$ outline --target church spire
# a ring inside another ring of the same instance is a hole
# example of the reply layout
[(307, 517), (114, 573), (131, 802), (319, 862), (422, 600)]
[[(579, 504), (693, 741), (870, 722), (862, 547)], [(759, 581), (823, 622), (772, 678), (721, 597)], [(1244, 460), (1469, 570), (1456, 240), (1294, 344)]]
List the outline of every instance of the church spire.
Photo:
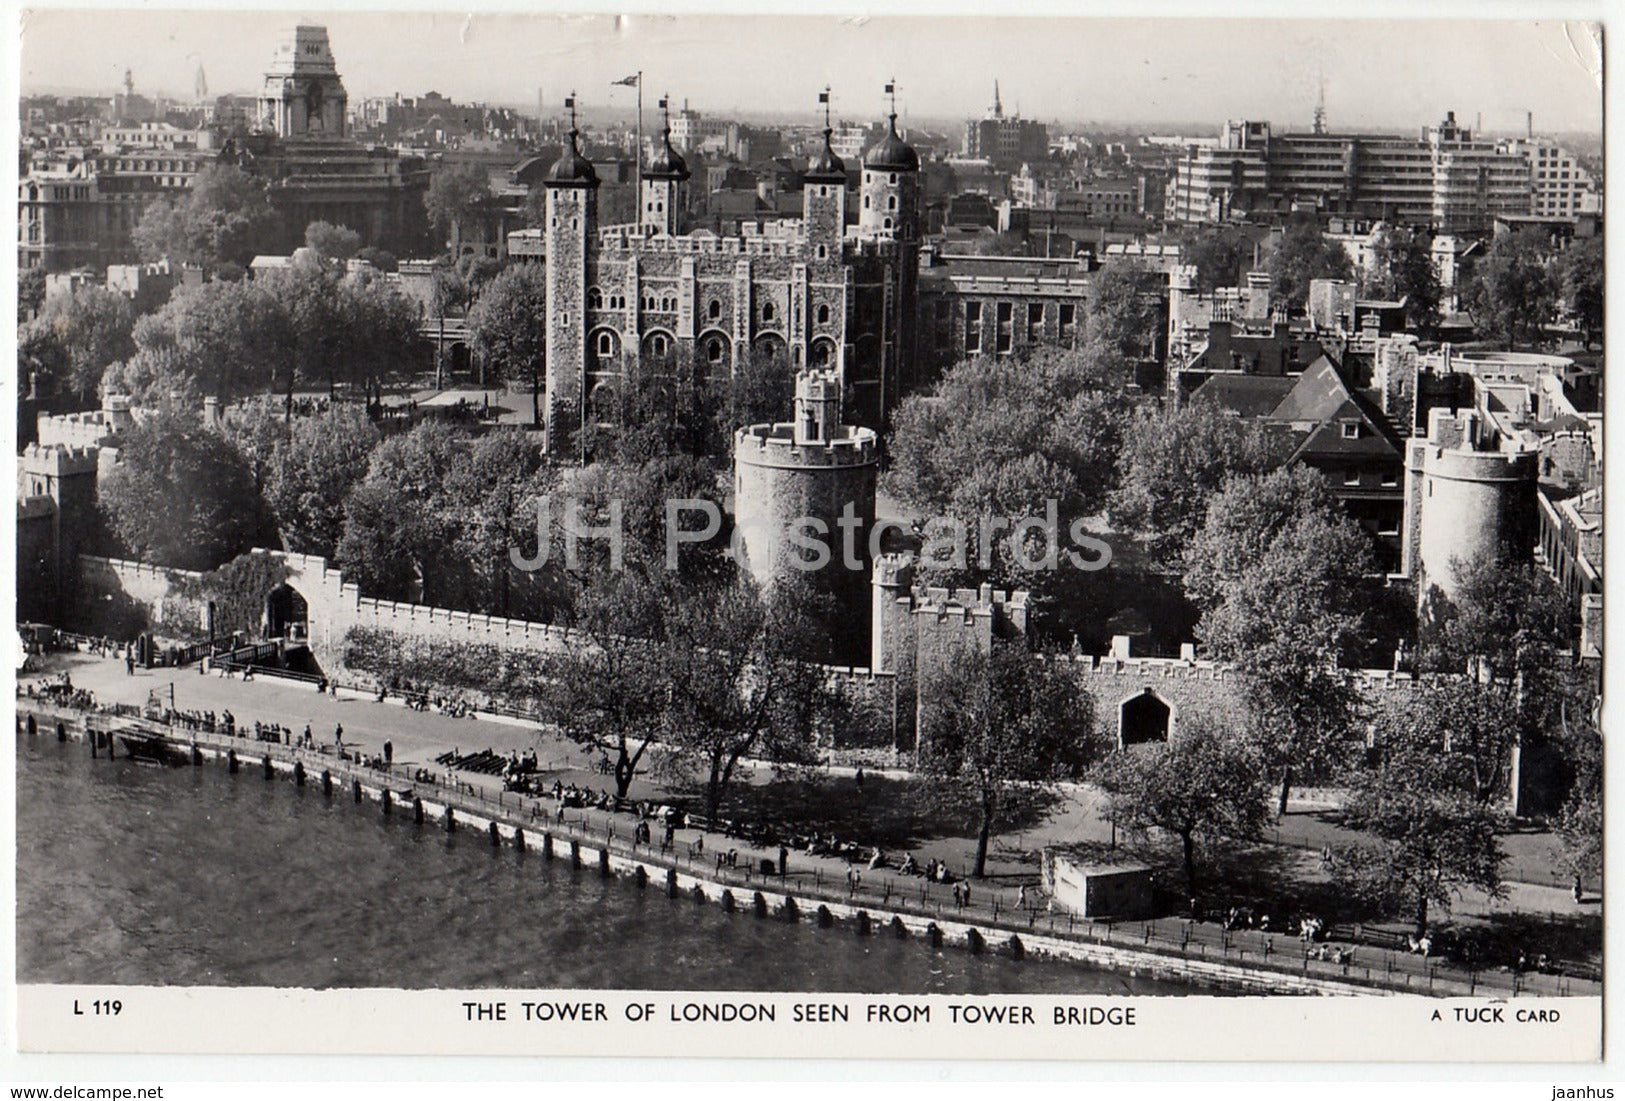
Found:
[(998, 78), (994, 79), (993, 98), (990, 107), (991, 117), (995, 119), (1003, 119), (1003, 111)]

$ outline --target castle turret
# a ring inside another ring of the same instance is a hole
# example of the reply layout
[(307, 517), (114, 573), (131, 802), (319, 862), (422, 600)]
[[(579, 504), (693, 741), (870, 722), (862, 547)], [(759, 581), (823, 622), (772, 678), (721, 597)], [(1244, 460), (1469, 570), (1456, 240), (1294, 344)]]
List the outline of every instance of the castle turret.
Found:
[(804, 222), (814, 261), (839, 258), (845, 229), (847, 173), (845, 164), (832, 148), (833, 131), (829, 115), (829, 91), (827, 87), (819, 96), (825, 111), (825, 122), (822, 147), (811, 157), (804, 176), (803, 199)]
[(855, 390), (859, 421), (882, 428), (892, 408), (914, 383), (916, 314), (909, 304), (916, 301), (919, 259), (919, 155), (898, 135), (894, 82), (885, 88), (892, 101), (887, 134), (863, 156), (858, 242), (873, 256), (870, 271), (860, 275), (860, 282), (871, 283), (859, 293), (879, 294), (881, 307), (875, 322), (866, 327), (860, 319), (855, 345), (861, 341), (871, 352), (855, 347), (854, 360), (848, 364), (847, 381)]
[(568, 434), (579, 422), (581, 404), (585, 399), (586, 339), (586, 283), (587, 253), (596, 236), (598, 176), (592, 164), (581, 154), (575, 119), (575, 99), (573, 93), (565, 102), (572, 115), (568, 146), (543, 180), (546, 193), (544, 237), (547, 260), (546, 347), (546, 447), (555, 454), (565, 448)]
[(661, 149), (642, 173), (640, 221), (646, 232), (676, 236), (681, 230), (680, 220), (684, 202), (684, 184), (691, 178), (685, 159), (672, 147), (668, 98), (662, 97), (658, 103), (665, 113)]
[(860, 663), (868, 658), (870, 560), (868, 542), (874, 518), (879, 439), (873, 430), (840, 423), (840, 377), (836, 371), (811, 369), (797, 376), (794, 420), (788, 423), (760, 424), (739, 429), (734, 438), (735, 520), (745, 565), (764, 591), (800, 579), (833, 599), (836, 614), (831, 626), (832, 659)]
[(279, 42), (274, 60), (266, 73), (258, 102), (261, 125), (283, 139), (324, 138), (343, 138), (346, 132), (347, 95), (338, 73), (325, 26), (302, 25), (285, 32)]

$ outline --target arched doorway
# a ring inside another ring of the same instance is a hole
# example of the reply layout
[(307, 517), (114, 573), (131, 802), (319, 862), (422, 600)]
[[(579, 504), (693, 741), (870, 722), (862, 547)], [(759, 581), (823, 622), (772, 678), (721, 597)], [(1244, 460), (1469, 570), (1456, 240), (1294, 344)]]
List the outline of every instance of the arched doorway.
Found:
[(1121, 703), (1119, 710), (1119, 744), (1123, 747), (1139, 744), (1168, 741), (1173, 725), (1173, 707), (1148, 687)]
[(283, 582), (267, 594), (265, 613), (266, 635), (268, 639), (282, 638), (291, 641), (305, 641), (308, 637), (308, 607), (305, 598), (295, 589)]

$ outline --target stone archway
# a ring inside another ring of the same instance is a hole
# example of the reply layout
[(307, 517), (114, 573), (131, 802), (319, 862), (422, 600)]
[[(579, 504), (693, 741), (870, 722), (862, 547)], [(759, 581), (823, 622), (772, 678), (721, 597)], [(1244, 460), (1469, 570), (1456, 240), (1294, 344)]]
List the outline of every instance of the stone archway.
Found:
[(269, 639), (281, 638), (290, 641), (306, 641), (309, 637), (309, 609), (307, 599), (296, 589), (285, 582), (270, 590), (265, 599), (265, 636)]
[(1174, 730), (1175, 710), (1172, 704), (1165, 700), (1148, 686), (1119, 703), (1119, 721), (1118, 732), (1119, 746), (1125, 748), (1132, 745), (1167, 741)]

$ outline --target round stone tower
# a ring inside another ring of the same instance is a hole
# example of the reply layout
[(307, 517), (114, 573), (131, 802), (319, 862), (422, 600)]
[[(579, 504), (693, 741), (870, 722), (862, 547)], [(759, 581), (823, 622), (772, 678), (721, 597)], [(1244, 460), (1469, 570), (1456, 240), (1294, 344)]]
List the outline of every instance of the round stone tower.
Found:
[(836, 602), (836, 620), (831, 626), (832, 658), (861, 665), (865, 661), (870, 613), (869, 534), (874, 522), (879, 438), (873, 430), (841, 424), (841, 380), (834, 370), (808, 369), (797, 376), (794, 420), (788, 423), (758, 424), (739, 429), (734, 439), (734, 514), (742, 563), (765, 591), (787, 581), (804, 580)]
[(1420, 446), (1421, 469), (1417, 533), (1417, 594), (1425, 615), (1436, 590), (1446, 598), (1456, 595), (1458, 578), (1457, 565), (1484, 558), (1519, 561), (1529, 558), (1535, 541), (1538, 451), (1499, 438), (1476, 411), (1453, 415), (1446, 410), (1432, 410), (1428, 441)]

